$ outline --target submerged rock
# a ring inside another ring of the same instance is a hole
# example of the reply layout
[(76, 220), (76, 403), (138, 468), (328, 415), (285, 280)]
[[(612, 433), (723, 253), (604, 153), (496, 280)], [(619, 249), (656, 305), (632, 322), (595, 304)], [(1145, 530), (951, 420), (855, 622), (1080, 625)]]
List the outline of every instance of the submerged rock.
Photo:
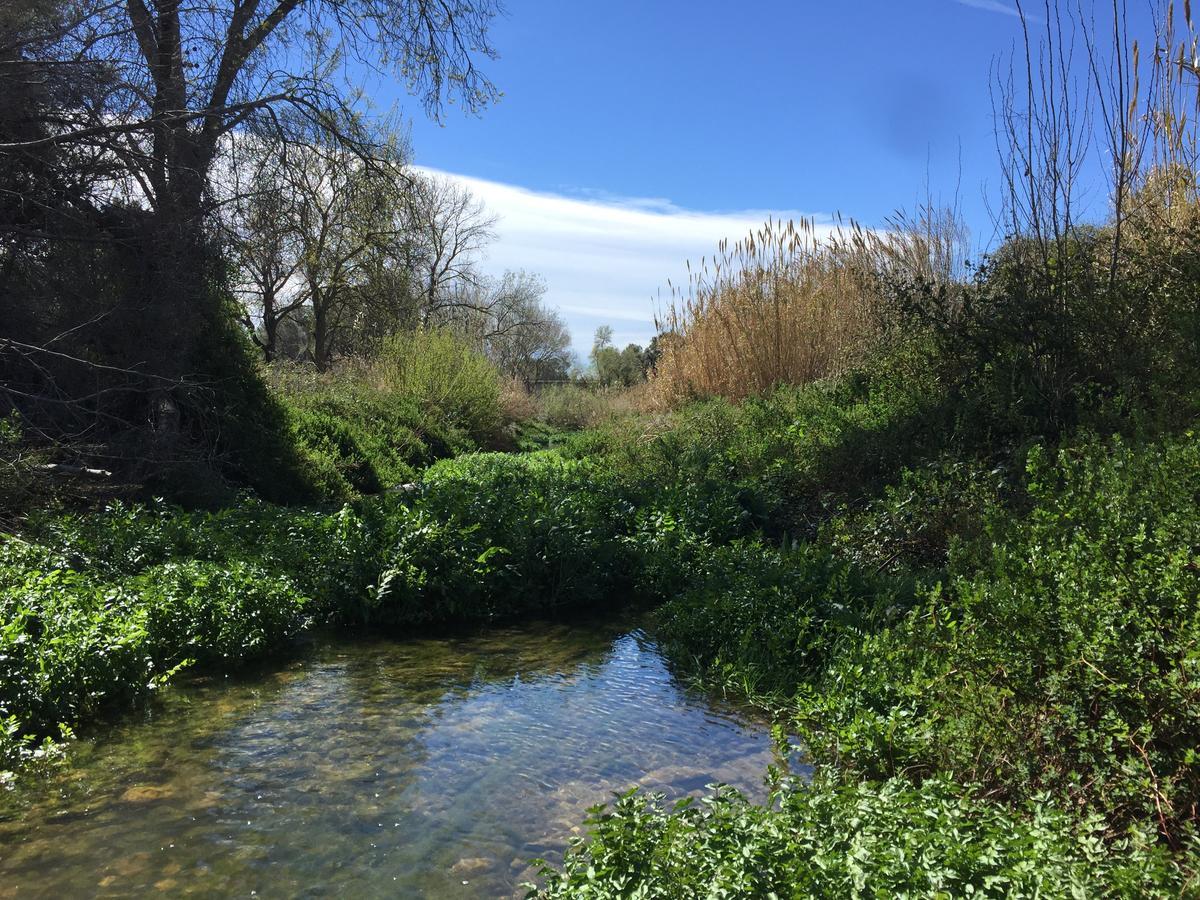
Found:
[(489, 858), (481, 857), (471, 857), (467, 858), (462, 858), (451, 867), (451, 873), (456, 876), (465, 876), (476, 875), (490, 870), (495, 866), (495, 861)]
[(144, 803), (158, 801), (172, 796), (175, 792), (174, 788), (166, 785), (135, 785), (124, 791), (120, 798), (123, 802), (138, 803)]

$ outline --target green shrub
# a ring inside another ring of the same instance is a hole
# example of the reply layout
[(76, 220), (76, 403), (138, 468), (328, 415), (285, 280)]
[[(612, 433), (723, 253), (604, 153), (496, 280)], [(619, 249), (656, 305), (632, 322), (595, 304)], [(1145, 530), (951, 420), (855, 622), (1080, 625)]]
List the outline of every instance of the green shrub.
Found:
[(513, 441), (515, 449), (521, 452), (533, 452), (552, 448), (569, 439), (570, 433), (546, 422), (532, 420), (518, 423), (514, 429)]
[[(38, 562), (25, 562), (26, 567), (66, 568), (90, 573), (103, 580), (118, 581), (142, 574), (153, 567), (172, 562), (195, 560), (233, 566), (245, 561), (294, 583), (304, 595), (313, 598), (318, 612), (329, 613), (360, 603), (377, 575), (383, 511), (377, 506), (344, 507), (335, 512), (280, 507), (245, 498), (239, 506), (217, 512), (187, 511), (163, 503), (133, 506), (115, 503), (102, 510), (84, 514), (47, 514), (31, 518), (26, 531), (37, 540)], [(28, 545), (12, 539), (7, 548)]]
[(228, 664), (260, 656), (293, 637), (305, 624), (304, 612), (311, 603), (297, 592), (293, 584), (274, 573), (242, 562), (221, 563), (189, 561), (167, 563), (153, 568), (133, 581), (131, 587), (137, 592), (138, 604), (146, 607), (147, 650), (162, 667), (187, 660), (203, 664), (219, 663)]
[(925, 381), (901, 377), (901, 362), (889, 357), (878, 360), (873, 368), (837, 382), (820, 382), (801, 388), (781, 387), (764, 398), (750, 399), (738, 407), (720, 399), (696, 403), (659, 419), (619, 421), (563, 445), (565, 455), (601, 458), (630, 482), (646, 484), (723, 483), (736, 486), (757, 527), (780, 542), (787, 538), (811, 538), (840, 506), (874, 496), (899, 472), (941, 452), (943, 426), (948, 416)]
[(480, 446), (486, 446), (495, 440), (503, 421), (501, 402), (502, 385), (500, 376), (493, 364), (449, 330), (422, 330), (397, 335), (388, 339), (381, 354), (371, 365), (370, 379), (380, 390), (389, 395), (409, 398), (427, 413), (431, 413), (468, 435)]
[[(1119, 242), (1113, 227), (1076, 226), (1048, 247), (1032, 236), (1011, 236), (962, 284), (948, 286), (908, 281), (891, 286), (905, 332), (919, 331), (932, 337), (927, 367), (938, 375), (962, 425), (993, 443), (1018, 443), (1031, 437), (1054, 440), (1089, 422), (1098, 403), (1123, 395), (1137, 408), (1154, 409), (1164, 424), (1187, 427), (1195, 415), (1196, 366), (1200, 317), (1193, 297), (1200, 264), (1196, 241), (1197, 223), (1195, 202), (1176, 199), (1175, 208), (1166, 214), (1164, 197), (1139, 198), (1140, 213), (1124, 225)], [(1194, 173), (1187, 173), (1191, 186), (1178, 196), (1195, 197)], [(1177, 228), (1166, 220), (1180, 217)]]
[(687, 569), (691, 581), (670, 594), (657, 613), (659, 632), (671, 653), (689, 660), (712, 677), (733, 681), (749, 694), (788, 694), (808, 679), (820, 674), (845, 641), (853, 641), (898, 619), (911, 603), (910, 590), (903, 583), (874, 576), (812, 544), (781, 552), (756, 542), (741, 542), (694, 556)]
[(286, 409), (289, 435), (303, 463), (305, 477), (318, 498), (342, 501), (414, 481), (418, 470), (441, 458), (492, 446), (502, 438), (501, 380), (493, 365), (448, 331), (420, 331), (390, 337), (378, 358), (347, 365), (340, 371), (322, 374), (297, 366), (275, 365), (268, 372), (273, 391)]
[(861, 566), (880, 572), (935, 571), (946, 567), (951, 542), (979, 536), (987, 514), (1017, 491), (1010, 473), (1004, 465), (985, 465), (973, 459), (945, 457), (915, 469), (903, 469), (897, 483), (886, 486), (880, 495), (851, 505), (845, 503), (823, 528), (819, 541)]
[(1132, 822), (1154, 822), (1166, 841), (1179, 845), (1196, 824), (1200, 777), (1194, 738), (1200, 731), (1200, 446), (1191, 435), (1138, 447), (1095, 441), (1052, 455), (1036, 450), (1029, 457), (1027, 510), (993, 509), (982, 534), (951, 552), (950, 581), (894, 626), (848, 646), (800, 697), (800, 727), (812, 752), (868, 776), (937, 771), (985, 784), (994, 795), (1019, 798), (1050, 790), (1065, 802), (1101, 812), (1116, 830)]
[(1094, 817), (1076, 818), (1042, 796), (1015, 808), (978, 798), (976, 789), (937, 778), (918, 786), (899, 778), (880, 783), (840, 783), (824, 776), (811, 785), (784, 782), (771, 807), (751, 805), (730, 789), (720, 789), (697, 804), (684, 803), (668, 813), (659, 802), (631, 793), (620, 798), (611, 809), (597, 808), (589, 820), (589, 840), (575, 839), (560, 870), (543, 867), (544, 888), (530, 893), (531, 898), (583, 898), (818, 897), (1150, 897), (1173, 898), (1183, 894), (1184, 876), (1148, 834), (1136, 831), (1107, 841), (1103, 822)]
[(181, 667), (197, 662), (229, 664), (262, 656), (287, 644), (305, 625), (308, 602), (286, 578), (248, 563), (181, 562), (150, 566), (143, 574), (125, 579), (98, 580), (96, 571), (79, 572), (61, 565), (54, 551), (9, 538), (0, 547), (0, 722), (5, 722), (5, 752), (11, 757), (28, 749), (29, 738), (57, 735), (60, 725), (73, 727), (104, 711), (118, 709), (140, 698)]
[(517, 457), (500, 454), (471, 455), (441, 462), (427, 472), (419, 496), (409, 505), (395, 509), (391, 519), (393, 538), (370, 615), (373, 621), (388, 624), (486, 618), (559, 607), (606, 604), (631, 583), (630, 552), (619, 538), (628, 532), (633, 509), (604, 474), (589, 464), (564, 460), (550, 452)]
[(308, 371), (280, 368), (273, 371), (274, 390), (286, 405), (292, 438), (307, 463), (310, 480), (317, 485), (321, 498), (342, 500), (412, 481), (417, 469), (439, 458), (474, 447), (469, 437), (433, 413), (424, 412), (415, 398), (382, 392), (369, 385), (362, 374), (351, 372), (322, 376)]
[[(963, 727), (975, 727), (989, 742), (988, 757), (996, 780), (1035, 789), (1052, 788), (1111, 812), (1118, 821), (1157, 817), (1166, 833), (1196, 821), (1200, 792), (1200, 760), (1195, 755), (1200, 719), (1200, 446), (1191, 434), (1180, 439), (1131, 449), (1120, 442), (1094, 442), (1057, 454), (1031, 453), (1028, 476), (1031, 511), (1022, 517), (994, 515), (985, 536), (955, 555), (951, 588), (967, 634), (962, 650), (964, 661), (961, 696)], [(1000, 722), (986, 720), (990, 708), (1004, 711)], [(1020, 749), (1020, 756), (1005, 757), (1005, 748)]]

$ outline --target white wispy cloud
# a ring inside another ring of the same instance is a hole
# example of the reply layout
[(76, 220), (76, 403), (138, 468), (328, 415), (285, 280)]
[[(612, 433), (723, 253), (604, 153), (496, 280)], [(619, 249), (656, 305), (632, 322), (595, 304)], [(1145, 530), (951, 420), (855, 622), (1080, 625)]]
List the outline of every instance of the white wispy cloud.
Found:
[(1020, 18), (1020, 13), (1014, 5), (996, 0), (955, 0), (961, 5), (992, 12), (999, 13)]
[(561, 310), (570, 329), (576, 351), (587, 352), (596, 326), (612, 325), (616, 342), (645, 344), (654, 333), (655, 298), (671, 278), (677, 285), (686, 279), (685, 261), (711, 256), (721, 239), (737, 240), (770, 219), (800, 218), (806, 214), (793, 210), (750, 209), (730, 212), (709, 212), (685, 209), (663, 198), (626, 197), (595, 190), (580, 189), (559, 193), (537, 192), (520, 187), (426, 168), (426, 172), (454, 179), (470, 189), (498, 217), (497, 236), (482, 267), (495, 275), (507, 269), (523, 269), (543, 275), (548, 287), (547, 301)]

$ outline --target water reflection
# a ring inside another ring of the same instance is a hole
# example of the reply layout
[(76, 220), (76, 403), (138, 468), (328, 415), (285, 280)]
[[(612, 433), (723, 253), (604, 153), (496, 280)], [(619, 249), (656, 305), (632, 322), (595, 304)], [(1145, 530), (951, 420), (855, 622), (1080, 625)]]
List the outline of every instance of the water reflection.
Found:
[(45, 784), (27, 787), (0, 802), (0, 897), (125, 896), (153, 891), (202, 895), (484, 897), (519, 895), (530, 856), (556, 857), (589, 807), (634, 784), (680, 796), (721, 780), (761, 797), (763, 772), (774, 757), (766, 727), (677, 685), (650, 639), (626, 626), (542, 624), (463, 637), (392, 642), (331, 639), (282, 669), (250, 679), (215, 679), (172, 690), (144, 721), (119, 726), (79, 748), (75, 766)]

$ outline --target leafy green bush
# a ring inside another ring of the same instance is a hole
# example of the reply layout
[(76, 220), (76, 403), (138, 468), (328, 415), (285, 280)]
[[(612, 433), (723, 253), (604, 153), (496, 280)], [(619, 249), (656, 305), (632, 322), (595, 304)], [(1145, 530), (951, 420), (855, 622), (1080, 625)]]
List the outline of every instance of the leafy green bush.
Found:
[(24, 750), (28, 736), (51, 736), (60, 725), (76, 726), (99, 713), (130, 704), (180, 668), (195, 662), (229, 664), (263, 655), (282, 646), (305, 626), (308, 601), (288, 580), (248, 563), (183, 562), (152, 566), (136, 577), (106, 580), (62, 566), (53, 551), (10, 538), (0, 545), (0, 721), (5, 722), (7, 754)]
[(500, 376), (494, 365), (451, 331), (434, 329), (398, 334), (388, 339), (381, 354), (370, 366), (369, 380), (380, 390), (388, 395), (408, 398), (419, 405), (421, 409), (465, 433), (480, 446), (489, 445), (495, 438), (503, 421), (501, 402), (502, 385)]
[(278, 368), (272, 374), (275, 392), (286, 405), (293, 440), (307, 462), (309, 477), (317, 487), (320, 498), (347, 499), (357, 495), (376, 493), (388, 487), (414, 480), (416, 469), (443, 457), (475, 447), (470, 437), (435, 413), (423, 411), (417, 398), (376, 390), (361, 373), (322, 375), (307, 371)]
[(532, 452), (551, 448), (569, 439), (570, 433), (549, 423), (535, 420), (517, 422), (513, 430), (513, 440), (514, 448), (521, 452)]
[(938, 455), (944, 442), (941, 432), (948, 414), (935, 399), (930, 385), (917, 378), (904, 377), (905, 360), (888, 356), (854, 377), (797, 388), (781, 387), (766, 397), (748, 400), (739, 407), (719, 399), (693, 404), (664, 417), (618, 421), (563, 444), (562, 452), (571, 457), (600, 458), (630, 484), (646, 485), (646, 496), (654, 495), (660, 485), (726, 485), (736, 489), (755, 526), (782, 543), (786, 538), (811, 538), (842, 505), (872, 497), (903, 469)]
[[(1117, 821), (1155, 817), (1168, 836), (1196, 820), (1200, 793), (1200, 762), (1195, 753), (1200, 724), (1200, 445), (1191, 434), (1179, 439), (1130, 449), (1119, 441), (1090, 443), (1054, 456), (1034, 451), (1029, 462), (1030, 513), (1020, 517), (994, 516), (983, 539), (965, 547), (951, 562), (957, 578), (950, 584), (967, 631), (960, 654), (969, 665), (961, 668), (959, 709), (963, 728), (974, 728), (990, 742), (986, 757), (997, 781), (1034, 789), (1051, 788), (1110, 811)], [(1003, 710), (1001, 721), (988, 720), (989, 710)], [(1020, 747), (1020, 757), (1006, 758), (1005, 749)]]
[(1095, 441), (1053, 455), (1034, 450), (1029, 459), (1027, 511), (992, 510), (980, 535), (951, 552), (949, 585), (935, 589), (901, 623), (847, 646), (800, 698), (801, 729), (812, 752), (868, 776), (939, 771), (986, 785), (993, 795), (1019, 798), (1050, 790), (1065, 802), (1101, 812), (1118, 829), (1132, 822), (1155, 822), (1165, 841), (1178, 846), (1196, 825), (1200, 775), (1194, 737), (1200, 733), (1200, 513), (1200, 445), (1189, 435), (1138, 447)]
[(414, 481), (418, 470), (441, 458), (493, 446), (502, 440), (501, 380), (493, 365), (458, 338), (447, 331), (420, 331), (392, 336), (376, 359), (347, 365), (337, 372), (321, 374), (296, 366), (276, 365), (267, 372), (275, 395), (286, 408), (290, 437), (304, 463), (305, 475), (317, 498), (343, 501)]
[(861, 566), (880, 572), (935, 571), (946, 567), (951, 541), (978, 536), (988, 513), (1018, 491), (1007, 466), (982, 464), (978, 460), (946, 457), (917, 468), (903, 470), (897, 483), (886, 486), (880, 495), (854, 504), (844, 504), (822, 529), (820, 541)]
[(518, 457), (496, 454), (466, 456), (436, 464), (426, 474), (419, 498), (393, 511), (391, 542), (370, 615), (373, 621), (389, 624), (485, 618), (565, 606), (602, 605), (631, 583), (630, 552), (619, 538), (628, 532), (633, 509), (601, 471), (587, 463), (566, 461), (549, 452)]
[(280, 507), (245, 498), (241, 504), (219, 512), (187, 511), (162, 503), (131, 506), (116, 502), (99, 511), (83, 514), (48, 514), (32, 517), (26, 531), (35, 538), (50, 567), (89, 572), (104, 580), (119, 580), (139, 575), (152, 567), (175, 561), (194, 560), (232, 565), (245, 561), (293, 582), (326, 613), (359, 603), (377, 574), (384, 510), (380, 505), (346, 506), (335, 512)]
[(1149, 834), (1136, 831), (1107, 841), (1102, 819), (1073, 817), (1043, 796), (1015, 808), (978, 798), (974, 789), (936, 778), (918, 786), (899, 778), (880, 783), (842, 783), (823, 777), (811, 786), (784, 781), (771, 806), (752, 806), (730, 789), (720, 789), (697, 804), (684, 803), (668, 813), (659, 802), (631, 793), (620, 798), (610, 810), (594, 809), (589, 822), (590, 840), (576, 838), (560, 870), (543, 867), (544, 888), (532, 890), (531, 898), (580, 898), (821, 897), (1036, 897), (1131, 896), (1173, 898), (1183, 894), (1184, 877)]
[(165, 563), (136, 578), (131, 586), (137, 591), (139, 605), (145, 606), (146, 640), (151, 657), (167, 665), (175, 661), (193, 660), (198, 663), (234, 663), (267, 653), (295, 635), (304, 625), (304, 611), (312, 603), (298, 593), (293, 584), (273, 573), (242, 562), (218, 563), (189, 561)]
[(657, 614), (660, 633), (670, 652), (689, 660), (712, 677), (735, 681), (739, 688), (752, 695), (794, 693), (799, 683), (820, 674), (845, 641), (870, 633), (899, 618), (911, 603), (909, 590), (902, 583), (874, 576), (812, 544), (781, 552), (756, 542), (742, 542), (693, 557), (690, 563), (691, 583), (669, 595)]
[(1165, 196), (1153, 197), (1157, 175), (1149, 178), (1135, 204), (1140, 212), (1123, 225), (1120, 240), (1113, 226), (1077, 226), (1049, 245), (1030, 235), (1012, 236), (962, 284), (947, 285), (908, 281), (891, 285), (904, 332), (918, 331), (931, 337), (928, 367), (937, 374), (961, 424), (993, 443), (1018, 443), (1030, 437), (1054, 440), (1091, 421), (1098, 404), (1121, 396), (1140, 409), (1153, 409), (1163, 422), (1186, 427), (1196, 414), (1196, 364), (1200, 316), (1193, 299), (1200, 267), (1196, 238), (1198, 218), (1195, 198), (1195, 174), (1189, 171), (1184, 178), (1191, 183), (1170, 205)]

